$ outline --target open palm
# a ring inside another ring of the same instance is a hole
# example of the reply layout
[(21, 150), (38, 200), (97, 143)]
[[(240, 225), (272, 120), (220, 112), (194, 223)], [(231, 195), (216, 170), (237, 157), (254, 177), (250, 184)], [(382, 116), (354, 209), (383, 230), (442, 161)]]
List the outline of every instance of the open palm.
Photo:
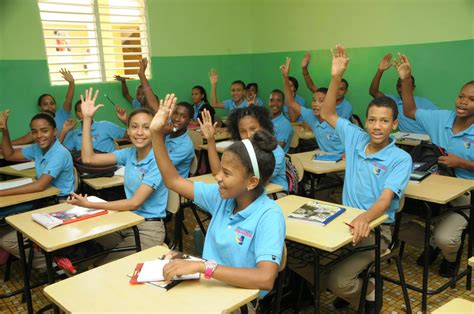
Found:
[(166, 133), (169, 128), (168, 125), (169, 118), (170, 118), (175, 106), (177, 98), (176, 98), (175, 94), (167, 94), (164, 100), (161, 99), (159, 108), (153, 118), (150, 125), (150, 129), (154, 132), (159, 132)]
[(92, 87), (85, 91), (85, 99), (82, 94), (80, 97), (81, 101), (81, 111), (84, 117), (92, 118), (97, 110), (105, 105), (102, 104), (96, 105), (95, 106), (95, 102), (98, 96), (99, 90), (94, 91), (95, 92), (93, 96), (93, 89)]
[(204, 109), (201, 115), (202, 119), (202, 122), (200, 117), (199, 119), (198, 117), (198, 121), (203, 137), (207, 140), (214, 138), (215, 131), (217, 126), (217, 122), (216, 121), (213, 125), (211, 116), (208, 110)]
[(332, 68), (331, 72), (332, 76), (342, 76), (346, 69), (349, 61), (345, 48), (341, 45), (336, 45), (335, 50), (331, 49), (332, 59)]
[(411, 66), (407, 57), (407, 56), (404, 55), (400, 53), (398, 53), (398, 57), (399, 58), (394, 61), (394, 65), (398, 72), (401, 80), (406, 79), (410, 77), (411, 75)]

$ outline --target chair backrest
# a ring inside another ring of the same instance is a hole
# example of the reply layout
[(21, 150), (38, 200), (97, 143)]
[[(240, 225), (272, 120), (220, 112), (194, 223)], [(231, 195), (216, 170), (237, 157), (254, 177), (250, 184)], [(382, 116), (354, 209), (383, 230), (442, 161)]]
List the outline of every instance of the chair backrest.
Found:
[(168, 198), (167, 211), (173, 214), (176, 214), (178, 211), (180, 207), (180, 199), (179, 194), (174, 191), (170, 190), (169, 190), (168, 194)]
[(287, 260), (287, 250), (286, 243), (284, 243), (283, 248), (282, 257), (281, 255), (281, 260), (278, 271), (280, 272), (284, 270), (286, 268)]
[(76, 168), (74, 166), (73, 168), (74, 184), (74, 191), (75, 193), (79, 191), (78, 190), (80, 182), (80, 177)]
[(193, 131), (189, 131), (188, 133), (193, 143), (194, 149), (197, 151), (201, 150), (201, 148), (199, 146), (203, 144), (204, 142), (203, 136), (202, 136), (201, 132), (194, 130)]
[(198, 159), (196, 155), (197, 154), (195, 154), (190, 166), (190, 174), (189, 172), (190, 177), (195, 176), (196, 173), (198, 169)]
[(291, 162), (294, 166), (297, 172), (298, 176), (298, 181), (301, 182), (303, 178), (304, 174), (304, 169), (303, 165), (301, 161), (297, 156), (293, 154), (289, 154), (288, 156), (290, 157)]
[(299, 137), (295, 129), (295, 127), (292, 128), (294, 129), (293, 132), (292, 137), (290, 141), (289, 147), (292, 148), (297, 148), (299, 145)]

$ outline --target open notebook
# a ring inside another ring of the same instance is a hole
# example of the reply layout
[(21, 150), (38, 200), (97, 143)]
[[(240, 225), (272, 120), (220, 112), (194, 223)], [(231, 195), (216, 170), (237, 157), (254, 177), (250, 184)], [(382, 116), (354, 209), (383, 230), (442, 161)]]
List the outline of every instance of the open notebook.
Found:
[(19, 171), (24, 170), (35, 168), (35, 162), (33, 161), (29, 161), (31, 162), (27, 162), (13, 165), (9, 166), (14, 169)]
[(12, 180), (1, 182), (0, 183), (0, 190), (3, 190), (16, 187), (22, 186), (27, 184), (33, 182), (33, 179), (29, 178), (23, 178), (25, 179)]

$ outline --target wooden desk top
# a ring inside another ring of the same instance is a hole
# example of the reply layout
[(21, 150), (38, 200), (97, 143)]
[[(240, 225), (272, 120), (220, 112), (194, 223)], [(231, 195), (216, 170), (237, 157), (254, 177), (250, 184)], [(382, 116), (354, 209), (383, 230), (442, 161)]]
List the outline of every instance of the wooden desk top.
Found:
[[(215, 141), (219, 141), (226, 140), (231, 138), (230, 132), (227, 131), (227, 128), (217, 128), (216, 130), (215, 137)], [(198, 132), (200, 135), (201, 133), (201, 132), (199, 128), (195, 128), (197, 129), (188, 129), (188, 132)]]
[(104, 177), (88, 179), (82, 179), (83, 182), (95, 190), (100, 190), (102, 189), (114, 187), (121, 186), (124, 184), (124, 177), (122, 176), (115, 176), (111, 177)]
[(315, 138), (315, 136), (312, 131), (300, 125), (295, 125), (294, 127), (293, 125), (294, 134), (296, 134), (299, 139), (311, 139)]
[[(321, 226), (292, 219), (288, 219), (288, 215), (295, 210), (306, 203), (315, 200), (298, 196), (291, 195), (279, 199), (276, 201), (281, 207), (285, 216), (286, 228), (286, 239), (329, 252), (333, 252), (352, 242), (352, 236), (350, 233), (350, 229), (344, 222), (350, 223), (355, 217), (364, 212), (363, 210), (326, 202), (320, 201), (319, 202), (343, 207), (347, 208), (345, 212), (325, 226)], [(370, 223), (370, 227), (374, 228), (379, 225), (388, 220), (388, 216), (384, 215)]]
[(468, 259), (468, 265), (474, 267), (474, 257), (472, 257)]
[(396, 140), (396, 144), (400, 145), (415, 146), (419, 145), (423, 139), (423, 141), (431, 142), (431, 140), (429, 136), (425, 134), (418, 134), (414, 133), (402, 132), (399, 131), (392, 134), (395, 138)]
[(16, 170), (10, 166), (3, 166), (5, 167), (0, 167), (0, 174), (8, 175), (18, 177), (35, 178), (36, 176), (36, 169), (34, 168), (32, 168), (24, 170)]
[(59, 226), (50, 230), (33, 221), (31, 214), (36, 213), (52, 212), (72, 208), (73, 205), (63, 203), (20, 214), (7, 217), (6, 220), (11, 226), (22, 233), (38, 245), (45, 251), (50, 252), (66, 247), (102, 236), (120, 230), (137, 225), (144, 221), (143, 217), (128, 211), (114, 212), (65, 225)]
[[(212, 184), (218, 183), (217, 182), (212, 174), (206, 174), (204, 175), (189, 178), (190, 181), (197, 182), (202, 182)], [(266, 185), (265, 189), (267, 194), (272, 194), (276, 193), (281, 192), (283, 191), (283, 187), (277, 184), (271, 183), (270, 183)]]
[[(59, 194), (61, 190), (51, 186), (44, 190), (44, 191), (32, 193), (23, 194), (15, 195), (0, 197), (0, 208), (3, 208), (9, 206), (15, 205), (40, 199), (54, 196)], [(14, 179), (13, 181), (19, 179)]]
[(458, 298), (451, 300), (437, 309), (432, 312), (434, 314), (443, 314), (454, 313), (461, 314), (463, 313), (470, 314), (474, 313), (474, 302), (467, 300), (459, 298)]
[(305, 153), (289, 154), (293, 159), (293, 155), (300, 160), (302, 164), (305, 171), (315, 174), (323, 174), (339, 172), (345, 170), (345, 161), (340, 161), (336, 163), (313, 161), (313, 156), (317, 153), (326, 153), (320, 150), (314, 150), (316, 151), (303, 152)]
[(411, 182), (409, 183), (405, 192), (405, 196), (414, 199), (436, 203), (441, 204), (445, 204), (453, 200), (462, 195), (466, 192), (474, 189), (474, 180), (463, 179), (455, 177), (444, 176), (432, 174), (419, 183), (415, 183)]
[(167, 291), (161, 288), (147, 284), (137, 285), (130, 285), (128, 276), (137, 263), (154, 259), (162, 255), (169, 250), (161, 246), (156, 246), (88, 271), (46, 287), (44, 291), (47, 297), (67, 313), (74, 312), (124, 312), (131, 313), (135, 312), (188, 313), (200, 312), (205, 313), (228, 313), (258, 297), (259, 291), (255, 289), (244, 289), (230, 286), (214, 279), (208, 280), (202, 276), (200, 280), (186, 281)]

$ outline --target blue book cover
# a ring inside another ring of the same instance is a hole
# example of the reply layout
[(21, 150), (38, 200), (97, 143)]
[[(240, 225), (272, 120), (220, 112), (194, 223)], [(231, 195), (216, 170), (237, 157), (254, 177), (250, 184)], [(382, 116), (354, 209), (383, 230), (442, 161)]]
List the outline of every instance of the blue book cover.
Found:
[(325, 204), (315, 201), (303, 205), (295, 211), (289, 214), (287, 218), (301, 220), (307, 222), (314, 223), (318, 225), (324, 226), (336, 218), (343, 213), (347, 209), (335, 205)]
[(334, 162), (334, 163), (339, 161), (342, 160), (342, 156), (339, 154), (320, 154), (318, 153), (314, 155), (313, 160), (314, 161), (330, 162)]

